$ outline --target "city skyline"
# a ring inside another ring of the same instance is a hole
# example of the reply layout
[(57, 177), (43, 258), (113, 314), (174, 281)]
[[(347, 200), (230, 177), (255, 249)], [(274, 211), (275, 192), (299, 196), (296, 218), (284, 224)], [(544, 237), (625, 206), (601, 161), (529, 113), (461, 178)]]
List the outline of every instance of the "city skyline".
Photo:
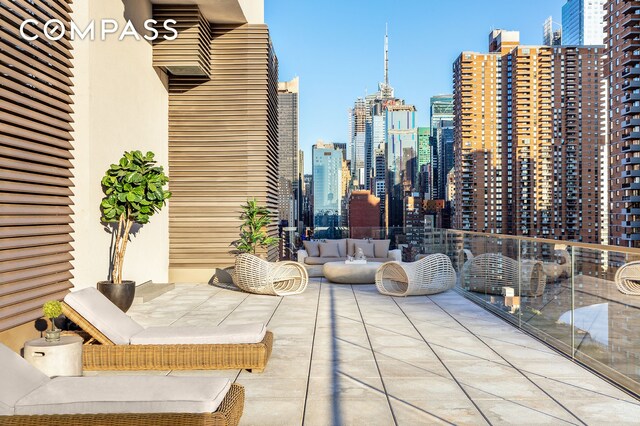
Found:
[[(366, 9), (358, 2), (330, 2), (326, 8), (315, 10), (312, 3), (283, 0), (273, 0), (265, 3), (265, 14), (280, 62), (280, 81), (287, 81), (297, 76), (300, 78), (300, 148), (310, 154), (312, 145), (319, 139), (335, 142), (349, 142), (349, 110), (356, 98), (375, 93), (384, 77), (384, 60), (383, 55), (385, 23), (389, 32), (389, 66), (390, 82), (399, 97), (416, 106), (418, 126), (429, 127), (429, 101), (431, 96), (452, 93), (451, 66), (461, 50), (483, 50), (486, 34), (491, 27), (520, 31), (522, 44), (541, 45), (542, 24), (549, 15), (559, 15), (565, 0), (544, 0), (535, 4), (501, 1), (499, 7), (485, 8), (471, 1), (462, 1), (456, 10), (455, 21), (447, 19), (431, 19), (426, 27), (419, 17), (439, 15), (446, 17), (448, 9), (445, 3), (411, 2), (413, 13), (408, 15), (399, 10), (383, 8), (381, 2), (368, 2)], [(328, 33), (322, 23), (324, 14), (331, 14), (332, 31)], [(355, 21), (345, 19), (355, 13), (365, 18)], [(344, 37), (357, 37), (357, 42), (345, 43)], [(310, 171), (311, 159), (307, 154), (305, 168)], [(327, 107), (327, 93), (331, 93), (331, 108)], [(350, 72), (344, 72), (334, 67), (341, 64)], [(452, 25), (465, 31), (450, 32)], [(445, 37), (447, 42), (432, 43)], [(308, 21), (307, 16), (315, 16), (313, 21)]]

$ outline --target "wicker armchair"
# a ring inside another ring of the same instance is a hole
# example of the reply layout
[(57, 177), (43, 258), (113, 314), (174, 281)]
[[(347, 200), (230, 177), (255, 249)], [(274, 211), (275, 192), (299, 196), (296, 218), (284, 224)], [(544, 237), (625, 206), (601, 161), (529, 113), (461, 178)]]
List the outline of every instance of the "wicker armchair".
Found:
[(388, 262), (379, 267), (376, 273), (375, 282), (379, 292), (386, 295), (397, 296), (420, 295), (436, 294), (452, 288), (456, 282), (456, 274), (449, 258), (443, 254), (432, 254), (417, 261), (409, 263), (397, 262)]
[(462, 270), (462, 285), (471, 291), (500, 295), (503, 287), (512, 287), (517, 290), (519, 267), (522, 275), (520, 285), (520, 296), (539, 296), (543, 294), (546, 284), (546, 276), (541, 262), (534, 260), (523, 259), (518, 266), (518, 261), (497, 253), (486, 253), (472, 258), (465, 263)]
[(615, 282), (618, 289), (621, 293), (632, 295), (640, 295), (640, 261), (632, 261), (634, 262), (629, 262), (618, 268), (615, 277)]
[(236, 257), (235, 266), (233, 277), (234, 283), (241, 289), (251, 293), (284, 296), (302, 293), (306, 289), (308, 282), (308, 275), (306, 269), (300, 263), (291, 261), (285, 261), (272, 263), (250, 254), (243, 253)]

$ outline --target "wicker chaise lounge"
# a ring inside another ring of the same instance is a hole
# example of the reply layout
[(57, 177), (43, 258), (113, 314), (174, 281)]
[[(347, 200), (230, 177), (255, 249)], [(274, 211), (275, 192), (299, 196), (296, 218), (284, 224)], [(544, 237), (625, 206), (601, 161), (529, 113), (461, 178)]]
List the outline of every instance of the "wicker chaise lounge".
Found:
[(255, 372), (263, 372), (271, 353), (273, 342), (273, 334), (265, 329), (264, 324), (250, 324), (245, 326), (195, 327), (150, 327), (145, 329), (120, 310), (94, 288), (88, 288), (67, 294), (62, 305), (64, 314), (90, 336), (83, 349), (83, 365), (85, 370), (193, 370), (216, 369), (245, 369)]
[(443, 254), (432, 254), (417, 261), (409, 263), (399, 262), (388, 262), (379, 267), (376, 273), (375, 280), (378, 291), (383, 294), (393, 296), (426, 295), (439, 293), (453, 288), (456, 282), (456, 274), (449, 257)]
[(231, 383), (228, 379), (204, 377), (129, 376), (71, 377), (59, 377), (51, 379), (29, 364), (17, 354), (0, 343), (0, 384), (0, 425), (92, 425), (237, 425), (243, 412), (244, 402), (244, 388), (240, 385)]

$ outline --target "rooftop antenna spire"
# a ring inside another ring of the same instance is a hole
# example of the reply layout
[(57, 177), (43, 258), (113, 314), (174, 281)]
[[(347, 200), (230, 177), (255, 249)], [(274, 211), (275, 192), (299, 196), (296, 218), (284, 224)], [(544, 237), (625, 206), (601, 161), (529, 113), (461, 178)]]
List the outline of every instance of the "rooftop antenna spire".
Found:
[(385, 27), (385, 31), (384, 52), (384, 71), (385, 83), (388, 87), (389, 83), (388, 68), (388, 25), (386, 22)]

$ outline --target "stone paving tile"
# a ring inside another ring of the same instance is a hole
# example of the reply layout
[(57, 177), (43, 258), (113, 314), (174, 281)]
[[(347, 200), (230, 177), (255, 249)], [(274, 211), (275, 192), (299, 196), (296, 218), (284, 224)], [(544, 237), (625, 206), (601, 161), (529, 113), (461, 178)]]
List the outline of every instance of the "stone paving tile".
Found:
[(522, 425), (577, 425), (581, 424), (576, 418), (556, 404), (547, 400), (536, 400), (536, 399), (521, 401), (522, 400), (488, 399), (473, 400), (493, 425), (511, 425), (515, 424)]
[[(246, 403), (241, 425), (301, 425), (323, 425), (334, 424), (357, 425), (486, 424), (485, 415), (492, 424), (580, 424), (575, 415), (586, 424), (631, 423), (640, 418), (640, 403), (559, 354), (452, 291), (429, 297), (393, 298), (380, 295), (372, 285), (333, 285), (319, 279), (312, 279), (306, 293), (285, 298), (256, 295), (200, 284), (184, 284), (147, 303), (134, 305), (128, 313), (143, 325), (183, 325), (206, 326), (220, 323), (235, 324), (251, 321), (269, 322), (267, 327), (275, 333), (274, 352), (264, 373), (252, 373), (242, 370), (204, 371), (140, 372), (144, 374), (226, 377), (245, 385)], [(87, 375), (110, 374), (133, 374), (129, 372), (86, 372)]]
[(399, 425), (418, 425), (422, 424), (437, 425), (484, 425), (488, 424), (474, 405), (469, 401), (464, 399), (446, 400), (420, 399), (416, 398), (401, 399), (391, 398), (391, 404), (396, 420)]

